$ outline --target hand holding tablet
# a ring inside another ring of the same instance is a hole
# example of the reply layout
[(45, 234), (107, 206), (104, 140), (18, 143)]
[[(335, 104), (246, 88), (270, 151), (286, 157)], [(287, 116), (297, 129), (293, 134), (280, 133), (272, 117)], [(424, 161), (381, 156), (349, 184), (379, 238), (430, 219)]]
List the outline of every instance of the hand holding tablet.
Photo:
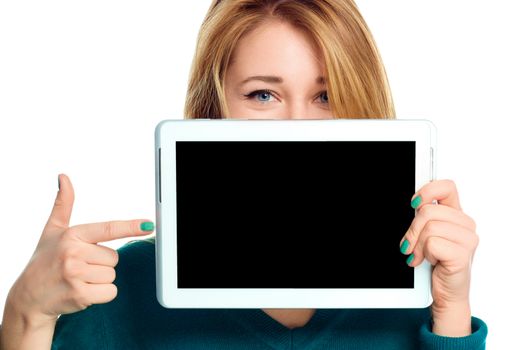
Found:
[(414, 217), (415, 211), (410, 204), (411, 195), (424, 184), (434, 179), (435, 126), (426, 120), (221, 120), (168, 120), (160, 123), (155, 130), (157, 229), (157, 288), (159, 302), (165, 307), (232, 308), (259, 308), (426, 307), (433, 301), (430, 292), (431, 265), (426, 261), (414, 268), (408, 267), (397, 246)]

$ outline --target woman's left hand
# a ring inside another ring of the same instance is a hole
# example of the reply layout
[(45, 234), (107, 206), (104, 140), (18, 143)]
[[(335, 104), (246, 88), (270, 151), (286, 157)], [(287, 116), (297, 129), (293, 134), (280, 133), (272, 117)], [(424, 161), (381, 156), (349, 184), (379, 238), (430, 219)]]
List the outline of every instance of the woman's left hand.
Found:
[[(410, 267), (417, 267), (426, 258), (434, 268), (432, 274), (432, 292), (433, 302), (431, 306), (433, 323), (432, 330), (435, 334), (454, 337), (459, 337), (471, 334), (471, 314), (469, 302), (469, 296), (471, 267), (474, 254), (479, 242), (479, 238), (475, 231), (476, 227), (474, 220), (463, 212), (460, 206), (458, 194), (454, 181), (448, 180), (438, 180), (426, 183), (412, 198), (411, 204), (418, 212), (400, 243), (400, 249), (403, 254), (409, 255), (407, 262)], [(437, 200), (438, 204), (433, 204), (433, 200)]]

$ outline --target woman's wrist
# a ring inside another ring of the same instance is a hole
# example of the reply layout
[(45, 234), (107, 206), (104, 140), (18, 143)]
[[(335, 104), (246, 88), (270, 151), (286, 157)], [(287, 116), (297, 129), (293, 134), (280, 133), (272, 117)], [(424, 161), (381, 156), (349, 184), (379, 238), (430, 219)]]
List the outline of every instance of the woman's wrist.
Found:
[(0, 343), (0, 349), (5, 350), (15, 349), (19, 350), (26, 349), (50, 349), (53, 335), (57, 319), (57, 317), (53, 318), (47, 315), (44, 315), (24, 309), (20, 304), (16, 298), (16, 293), (13, 286), (6, 300), (1, 330)]
[(34, 331), (42, 328), (43, 329), (50, 327), (54, 327), (58, 317), (53, 317), (34, 310), (30, 309), (27, 302), (23, 300), (22, 296), (18, 290), (15, 283), (8, 294), (6, 301), (4, 313), (4, 317), (15, 318), (18, 324), (23, 327), (24, 330), (30, 331)]
[(431, 307), (432, 315), (432, 332), (438, 335), (452, 337), (462, 337), (470, 335), (472, 333), (471, 324), (471, 310), (469, 301), (462, 301), (457, 303), (445, 304), (441, 306), (433, 303)]

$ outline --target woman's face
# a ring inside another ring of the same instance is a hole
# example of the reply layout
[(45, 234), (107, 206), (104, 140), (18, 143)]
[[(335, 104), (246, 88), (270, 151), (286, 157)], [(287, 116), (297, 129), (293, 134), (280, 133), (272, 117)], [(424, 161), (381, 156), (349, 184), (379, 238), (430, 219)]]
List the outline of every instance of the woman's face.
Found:
[(225, 83), (225, 91), (229, 112), (228, 118), (253, 119), (332, 119), (326, 90), (324, 65), (322, 56), (312, 40), (302, 31), (285, 22), (275, 21), (268, 21), (243, 37), (236, 46), (232, 61), (226, 72)]

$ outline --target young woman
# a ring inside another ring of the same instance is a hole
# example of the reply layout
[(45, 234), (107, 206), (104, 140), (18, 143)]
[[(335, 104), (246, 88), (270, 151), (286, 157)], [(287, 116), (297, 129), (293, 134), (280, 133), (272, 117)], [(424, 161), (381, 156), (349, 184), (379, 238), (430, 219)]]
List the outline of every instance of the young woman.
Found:
[[(413, 268), (426, 259), (433, 265), (432, 280), (433, 304), (428, 309), (164, 309), (156, 301), (154, 247), (152, 240), (137, 240), (115, 251), (95, 243), (128, 236), (142, 236), (154, 230), (150, 220), (117, 221), (69, 226), (74, 197), (73, 187), (67, 175), (59, 175), (59, 189), (53, 210), (32, 258), (11, 289), (6, 303), (1, 336), (2, 349), (165, 349), (169, 348), (184, 349), (287, 349), (293, 347), (299, 349), (484, 349), (487, 327), (483, 321), (471, 315), (469, 297), (471, 263), (478, 241), (474, 221), (462, 211), (455, 185), (450, 179), (426, 183), (417, 193), (411, 195), (411, 205), (419, 211), (397, 246), (408, 258), (403, 261)], [(353, 0), (216, 0), (211, 5), (201, 29), (191, 72), (185, 109), (186, 118), (236, 118), (265, 119), (396, 118), (384, 68), (371, 35)]]

